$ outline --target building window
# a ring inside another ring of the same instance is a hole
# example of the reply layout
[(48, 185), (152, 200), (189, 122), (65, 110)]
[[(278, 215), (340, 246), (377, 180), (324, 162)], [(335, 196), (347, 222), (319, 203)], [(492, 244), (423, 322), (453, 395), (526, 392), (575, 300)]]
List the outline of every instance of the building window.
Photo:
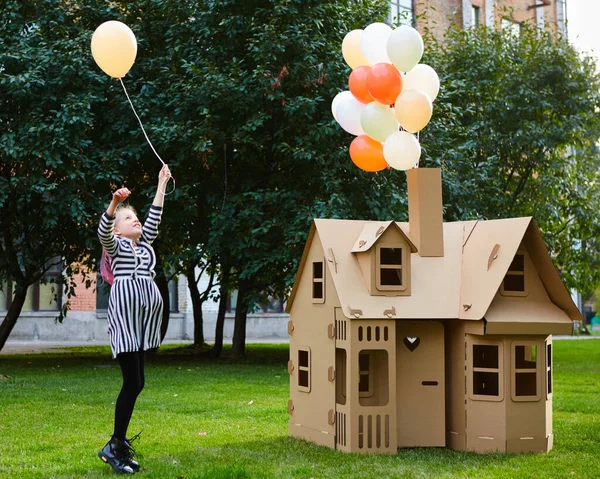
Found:
[(170, 305), (170, 312), (178, 312), (178, 281), (176, 276), (168, 282), (169, 301)]
[(378, 244), (376, 250), (376, 271), (376, 285), (377, 289), (386, 291), (389, 290), (404, 290), (407, 288), (406, 267), (406, 248), (396, 244)]
[(512, 348), (512, 359), (511, 363), (512, 369), (512, 377), (511, 394), (513, 401), (536, 401), (540, 399), (540, 391), (538, 385), (538, 357), (539, 349), (537, 343), (529, 342), (513, 343)]
[(390, 10), (389, 23), (393, 25), (405, 25), (414, 26), (414, 13), (413, 0), (390, 0)]
[(359, 391), (359, 402), (361, 406), (383, 406), (387, 405), (389, 398), (388, 359), (388, 352), (385, 350), (361, 350), (358, 357), (359, 367), (358, 387)]
[(471, 9), (471, 26), (475, 27), (479, 27), (481, 23), (481, 9), (479, 6), (475, 6), (473, 5)]
[(310, 363), (311, 359), (310, 348), (300, 348), (298, 351), (298, 390), (306, 392), (310, 392), (310, 387), (311, 383), (310, 378)]
[(6, 311), (8, 308), (8, 284), (5, 282), (0, 282), (0, 311)]
[(313, 303), (325, 303), (325, 298), (324, 261), (317, 261), (312, 263), (312, 297)]
[(521, 25), (520, 23), (508, 18), (503, 18), (501, 21), (501, 25), (502, 31), (507, 31), (511, 35), (515, 37), (519, 37), (521, 30)]
[(498, 342), (474, 343), (471, 350), (472, 372), (472, 381), (470, 395), (471, 399), (476, 400), (499, 401), (503, 400), (503, 392), (502, 383), (503, 377), (501, 368), (502, 362), (502, 343)]
[[(59, 258), (55, 258), (44, 275), (44, 279), (29, 286), (21, 312), (48, 311), (59, 311), (62, 307), (62, 296), (63, 290), (61, 281), (63, 265)], [(0, 291), (0, 310), (8, 310), (12, 302), (14, 295), (16, 286), (13, 282), (8, 283), (6, 282), (2, 284), (2, 291)]]
[(514, 258), (510, 266), (502, 283), (500, 293), (504, 296), (527, 296), (527, 291), (525, 285), (525, 253), (517, 253)]
[(103, 280), (101, 274), (97, 272), (96, 281), (96, 310), (107, 310), (109, 304), (110, 290), (111, 286)]

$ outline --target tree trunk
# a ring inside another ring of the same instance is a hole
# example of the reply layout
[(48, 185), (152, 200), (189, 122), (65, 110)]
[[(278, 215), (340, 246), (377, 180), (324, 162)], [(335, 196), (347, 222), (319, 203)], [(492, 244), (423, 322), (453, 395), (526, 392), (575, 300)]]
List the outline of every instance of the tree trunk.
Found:
[(230, 274), (230, 266), (222, 265), (221, 283), (220, 290), (220, 296), (217, 320), (216, 322), (215, 337), (215, 342), (210, 356), (216, 357), (220, 357), (223, 347), (224, 323), (228, 299), (228, 285)]
[(160, 292), (163, 302), (163, 311), (161, 327), (161, 344), (164, 339), (166, 335), (169, 323), (170, 315), (170, 297), (168, 287), (168, 282), (165, 275), (164, 271), (160, 270), (155, 277), (155, 281)]
[(250, 282), (247, 280), (240, 280), (239, 285), (234, 324), (234, 328), (232, 350), (232, 356), (236, 358), (245, 357), (246, 326), (247, 314), (249, 308), (247, 299), (248, 293), (250, 290)]
[(194, 322), (194, 345), (201, 346), (204, 344), (203, 319), (202, 304), (203, 304), (196, 280), (194, 268), (192, 266), (187, 273), (188, 286), (192, 302)]
[(11, 306), (10, 306), (4, 319), (0, 325), (0, 351), (2, 350), (18, 319), (25, 301), (27, 292), (27, 288), (20, 288), (17, 286), (15, 294), (12, 299)]

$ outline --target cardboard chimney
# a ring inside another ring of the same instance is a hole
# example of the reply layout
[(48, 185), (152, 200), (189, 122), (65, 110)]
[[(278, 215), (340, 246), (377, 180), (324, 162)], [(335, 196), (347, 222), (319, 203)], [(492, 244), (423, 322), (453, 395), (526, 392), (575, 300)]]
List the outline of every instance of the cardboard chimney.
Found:
[(347, 452), (395, 454), (400, 447), (446, 447), (458, 450), (516, 452), (549, 451), (552, 447), (552, 403), (553, 389), (552, 334), (571, 334), (574, 320), (582, 319), (552, 263), (534, 220), (530, 217), (484, 221), (442, 222), (441, 170), (420, 168), (408, 171), (409, 222), (314, 219), (288, 303), (290, 344), (288, 370), (290, 375), (289, 434)]

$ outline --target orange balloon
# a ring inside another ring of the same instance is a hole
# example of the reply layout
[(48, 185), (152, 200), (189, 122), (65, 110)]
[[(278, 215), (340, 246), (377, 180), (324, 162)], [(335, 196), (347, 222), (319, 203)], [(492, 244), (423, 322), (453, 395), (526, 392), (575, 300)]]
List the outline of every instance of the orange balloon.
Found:
[(355, 165), (364, 171), (375, 172), (385, 169), (388, 165), (383, 156), (383, 147), (382, 143), (373, 139), (366, 135), (360, 135), (355, 138), (349, 146), (350, 156)]
[(373, 99), (369, 93), (367, 87), (367, 77), (371, 67), (369, 66), (360, 66), (351, 72), (348, 82), (349, 89), (357, 100), (365, 104), (373, 101)]
[(372, 98), (380, 103), (387, 105), (393, 104), (400, 93), (402, 89), (402, 77), (396, 67), (387, 63), (379, 63), (372, 66), (368, 74), (366, 83), (368, 92)]

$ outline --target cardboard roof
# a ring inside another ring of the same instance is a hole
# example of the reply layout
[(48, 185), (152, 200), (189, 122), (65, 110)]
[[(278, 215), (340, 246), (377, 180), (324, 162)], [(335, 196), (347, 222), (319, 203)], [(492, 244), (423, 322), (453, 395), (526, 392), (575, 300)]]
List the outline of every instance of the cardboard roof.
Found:
[[(363, 251), (376, 243), (375, 233), (383, 226), (385, 231), (393, 222), (375, 222), (356, 220), (314, 219), (287, 306), (286, 312), (291, 310), (313, 236), (317, 233), (324, 252), (332, 251), (337, 265), (337, 273), (328, 260), (327, 273), (331, 276), (345, 316), (351, 318), (350, 310), (360, 310), (362, 318), (382, 319), (391, 317), (384, 313), (394, 308), (396, 313), (392, 318), (419, 319), (453, 319), (480, 320), (484, 318), (520, 244), (524, 239), (530, 255), (552, 302), (572, 319), (582, 319), (553, 265), (536, 225), (531, 217), (510, 219), (443, 223), (444, 257), (422, 257), (417, 254), (411, 254), (411, 296), (371, 296), (366, 285), (354, 250)], [(408, 240), (408, 223), (394, 223)], [(368, 241), (360, 247), (360, 241)]]
[(388, 228), (392, 224), (397, 227), (403, 237), (409, 245), (412, 253), (417, 252), (417, 248), (416, 247), (405, 232), (401, 228), (398, 224), (392, 221), (388, 221), (384, 222), (368, 222), (364, 225), (360, 234), (350, 252), (366, 252), (372, 247)]
[(503, 301), (492, 304), (485, 315), (486, 322), (485, 333), (490, 334), (561, 334), (570, 335), (573, 331), (573, 323), (562, 310), (552, 303), (546, 302)]

